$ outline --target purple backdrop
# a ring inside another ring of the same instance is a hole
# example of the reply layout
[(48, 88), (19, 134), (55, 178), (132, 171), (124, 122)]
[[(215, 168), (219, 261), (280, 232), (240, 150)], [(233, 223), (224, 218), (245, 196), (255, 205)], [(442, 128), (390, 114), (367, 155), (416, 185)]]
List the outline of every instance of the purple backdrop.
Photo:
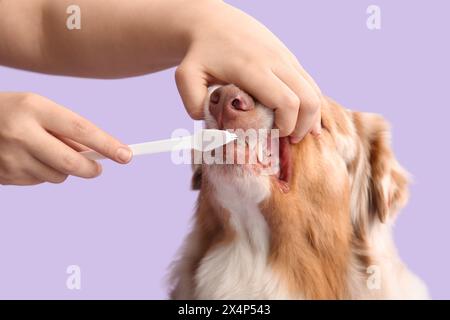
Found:
[[(449, 160), (447, 127), (450, 115), (448, 98), (450, 65), (449, 58), (450, 3), (446, 1), (389, 1), (385, 0), (363, 1), (250, 1), (229, 1), (257, 18), (282, 39), (317, 81), (324, 92), (349, 108), (381, 113), (393, 124), (394, 147), (399, 160), (414, 176), (410, 201), (397, 223), (395, 234), (400, 253), (409, 266), (426, 281), (434, 298), (450, 298), (449, 280), (450, 262), (447, 245), (450, 239), (448, 190), (449, 172), (447, 168)], [(190, 166), (176, 166), (171, 163), (169, 154), (135, 158), (133, 163), (124, 167), (105, 161), (103, 177), (89, 181), (71, 177), (64, 185), (43, 185), (32, 187), (0, 187), (0, 298), (166, 298), (165, 276), (167, 268), (188, 229), (196, 194), (189, 190)], [(193, 123), (185, 114), (173, 80), (173, 70), (143, 77), (119, 80), (91, 80), (41, 75), (0, 67), (0, 91), (31, 91), (48, 97), (71, 108), (127, 143), (168, 137), (175, 128), (193, 129)], [(366, 28), (366, 9), (371, 3), (381, 6), (382, 30), (371, 31)], [(67, 290), (66, 285), (66, 267), (73, 264), (81, 267), (81, 290)]]

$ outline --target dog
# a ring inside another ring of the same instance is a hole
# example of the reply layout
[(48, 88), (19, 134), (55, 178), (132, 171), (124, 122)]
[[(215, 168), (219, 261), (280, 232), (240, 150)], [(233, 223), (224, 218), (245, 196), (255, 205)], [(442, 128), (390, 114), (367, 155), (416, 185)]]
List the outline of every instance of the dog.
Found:
[[(390, 131), (387, 123), (380, 115), (350, 111), (331, 100), (323, 97), (321, 115), (322, 133), (317, 137), (310, 134), (294, 146), (285, 138), (279, 138), (278, 166), (274, 173), (264, 175), (262, 164), (194, 164), (192, 187), (200, 190), (192, 229), (171, 268), (170, 297), (174, 299), (429, 299), (426, 285), (404, 265), (397, 253), (392, 236), (392, 227), (400, 209), (407, 203), (409, 176), (397, 161), (390, 146)], [(274, 113), (234, 85), (212, 86), (205, 101), (205, 126), (211, 129), (271, 129), (274, 124)]]

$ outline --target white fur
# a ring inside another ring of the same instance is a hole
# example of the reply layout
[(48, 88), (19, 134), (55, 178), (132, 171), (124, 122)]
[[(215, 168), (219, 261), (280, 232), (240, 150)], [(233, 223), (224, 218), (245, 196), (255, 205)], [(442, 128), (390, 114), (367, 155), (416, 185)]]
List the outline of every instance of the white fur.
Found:
[(392, 219), (383, 224), (379, 223), (371, 229), (369, 237), (369, 249), (370, 255), (374, 262), (372, 266), (376, 267), (378, 271), (376, 276), (379, 277), (380, 287), (371, 288), (367, 285), (367, 281), (370, 276), (368, 270), (364, 270), (359, 266), (357, 262), (353, 261), (351, 270), (349, 274), (349, 286), (351, 294), (351, 298), (356, 299), (412, 299), (416, 300), (423, 299), (431, 299), (426, 286), (421, 279), (411, 272), (401, 260), (397, 252), (392, 235)]
[(231, 227), (236, 231), (236, 238), (228, 245), (219, 247), (207, 254), (203, 260), (195, 276), (197, 285), (196, 294), (197, 298), (228, 299), (277, 299), (288, 298), (287, 291), (283, 286), (278, 276), (273, 273), (268, 263), (269, 245), (269, 228), (257, 205), (270, 194), (270, 185), (267, 177), (261, 176), (256, 176), (243, 172), (239, 175), (235, 175), (232, 181), (224, 183), (222, 174), (217, 171), (218, 167), (212, 166), (206, 172), (208, 181), (212, 183), (214, 196), (218, 204), (229, 211)]
[(236, 174), (224, 176), (221, 167), (213, 165), (208, 167), (204, 174), (212, 186), (213, 199), (217, 201), (217, 205), (227, 210), (230, 214), (230, 224), (236, 233), (232, 242), (226, 245), (222, 245), (208, 252), (202, 259), (198, 268), (193, 276), (189, 274), (189, 255), (196, 250), (197, 240), (194, 232), (187, 239), (182, 258), (175, 267), (174, 274), (177, 285), (173, 293), (173, 297), (179, 299), (281, 299), (292, 298), (278, 275), (273, 272), (268, 262), (269, 246), (269, 228), (257, 205), (270, 194), (270, 184), (267, 176), (255, 176), (240, 168), (236, 168)]

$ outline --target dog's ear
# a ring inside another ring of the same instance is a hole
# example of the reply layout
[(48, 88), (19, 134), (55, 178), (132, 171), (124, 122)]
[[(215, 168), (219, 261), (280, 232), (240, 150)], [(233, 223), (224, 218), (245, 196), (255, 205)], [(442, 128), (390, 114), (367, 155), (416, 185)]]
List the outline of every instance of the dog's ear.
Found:
[(366, 208), (360, 208), (367, 210), (369, 221), (372, 223), (377, 220), (385, 222), (389, 216), (394, 214), (407, 203), (408, 193), (408, 175), (404, 169), (400, 166), (392, 151), (390, 143), (390, 128), (386, 121), (379, 115), (363, 113), (356, 113), (354, 119), (356, 119), (358, 135), (361, 140), (362, 151), (363, 153), (362, 160), (365, 164), (361, 173), (366, 176), (364, 184), (366, 188), (365, 200)]

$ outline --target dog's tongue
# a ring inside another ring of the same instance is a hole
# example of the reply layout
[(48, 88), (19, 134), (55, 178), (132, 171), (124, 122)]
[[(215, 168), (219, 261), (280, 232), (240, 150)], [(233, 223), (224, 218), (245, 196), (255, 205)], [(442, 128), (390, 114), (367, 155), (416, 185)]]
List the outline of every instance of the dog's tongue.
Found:
[(280, 188), (283, 192), (289, 192), (289, 185), (291, 178), (292, 173), (291, 158), (291, 152), (290, 147), (289, 137), (284, 137), (279, 139), (279, 171), (280, 169), (278, 180)]

